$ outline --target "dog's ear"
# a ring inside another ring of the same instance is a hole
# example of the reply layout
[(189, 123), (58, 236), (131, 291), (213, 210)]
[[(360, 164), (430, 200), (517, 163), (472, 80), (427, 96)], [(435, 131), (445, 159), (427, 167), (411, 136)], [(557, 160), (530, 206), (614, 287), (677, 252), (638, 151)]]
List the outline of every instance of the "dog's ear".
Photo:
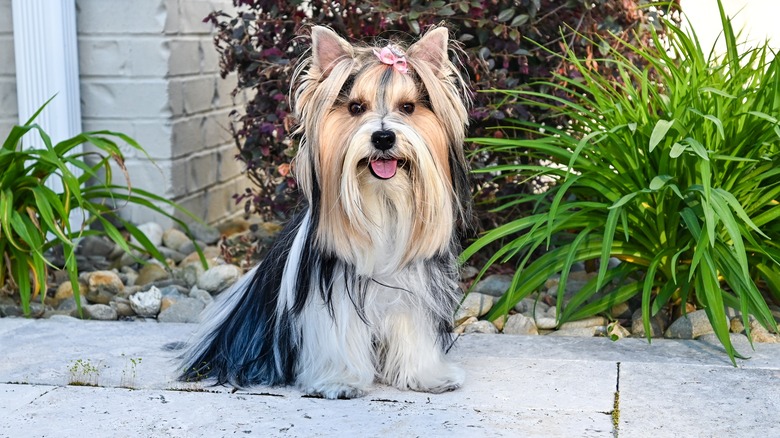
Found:
[(322, 26), (314, 26), (311, 33), (312, 41), (312, 54), (313, 66), (323, 74), (330, 70), (339, 60), (346, 58), (352, 58), (354, 55), (352, 47), (347, 41), (340, 37), (329, 28)]
[(425, 62), (429, 64), (434, 72), (441, 72), (448, 59), (447, 48), (448, 50), (448, 37), (449, 39), (448, 29), (444, 27), (438, 27), (429, 31), (418, 41), (409, 47), (407, 53), (409, 58)]

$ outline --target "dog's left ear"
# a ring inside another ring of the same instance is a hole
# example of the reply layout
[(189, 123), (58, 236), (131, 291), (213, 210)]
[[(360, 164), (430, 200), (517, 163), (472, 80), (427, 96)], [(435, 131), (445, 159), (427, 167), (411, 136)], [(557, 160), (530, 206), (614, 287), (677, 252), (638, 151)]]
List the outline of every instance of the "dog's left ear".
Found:
[(340, 37), (332, 30), (323, 26), (314, 26), (311, 33), (312, 41), (312, 54), (313, 66), (318, 69), (321, 74), (325, 74), (337, 63), (342, 59), (351, 58), (354, 56), (352, 47), (347, 41)]
[(434, 72), (441, 72), (448, 59), (448, 52), (447, 54), (449, 36), (447, 27), (438, 27), (429, 31), (418, 41), (409, 47), (407, 53), (409, 58), (425, 62), (429, 64)]

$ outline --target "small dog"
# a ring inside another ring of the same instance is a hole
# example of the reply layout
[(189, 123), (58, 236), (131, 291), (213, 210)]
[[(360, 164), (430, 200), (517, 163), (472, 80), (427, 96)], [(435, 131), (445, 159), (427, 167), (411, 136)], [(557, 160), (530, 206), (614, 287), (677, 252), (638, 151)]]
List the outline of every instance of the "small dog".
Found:
[(460, 233), (468, 229), (471, 219), (470, 193), (463, 145), (467, 122), (467, 86), (448, 54), (448, 29), (441, 27), (431, 30), (405, 51), (393, 43), (381, 48), (353, 46), (326, 27), (312, 27), (311, 58), (295, 71), (294, 108), (302, 141), (293, 167), (308, 206), (287, 225), (263, 262), (236, 283), (207, 313), (197, 341), (184, 355), (183, 381), (215, 377), (217, 383), (238, 386), (295, 384), (307, 393), (331, 399), (362, 396), (375, 380), (403, 389), (438, 393), (459, 388), (465, 373), (445, 359), (458, 295), (456, 258)]

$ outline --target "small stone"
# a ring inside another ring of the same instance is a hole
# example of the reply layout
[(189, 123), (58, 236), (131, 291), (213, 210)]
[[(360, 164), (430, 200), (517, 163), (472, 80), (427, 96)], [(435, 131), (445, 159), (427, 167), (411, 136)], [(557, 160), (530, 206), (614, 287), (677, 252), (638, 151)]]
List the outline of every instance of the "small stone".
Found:
[(170, 297), (163, 296), (161, 300), (160, 311), (161, 314), (164, 311), (169, 307), (176, 302), (176, 300)]
[(135, 285), (146, 285), (156, 281), (170, 278), (170, 273), (163, 267), (156, 263), (148, 263), (140, 269), (138, 276), (135, 281)]
[(214, 227), (209, 226), (200, 224), (196, 222), (189, 226), (189, 228), (196, 240), (202, 241), (209, 245), (215, 244), (219, 240), (221, 236), (220, 231)]
[(508, 275), (491, 275), (486, 277), (477, 283), (472, 290), (472, 293), (479, 293), (496, 297), (499, 297), (506, 293), (512, 282), (512, 277)]
[(535, 305), (535, 299), (527, 297), (517, 303), (513, 308), (516, 312), (521, 313), (527, 316), (531, 316), (533, 314), (533, 310)]
[(497, 329), (500, 333), (503, 329), (506, 321), (506, 317), (500, 317), (490, 322), (492, 322), (492, 323)]
[(175, 263), (179, 263), (185, 258), (185, 254), (169, 248), (165, 247), (159, 247), (158, 249), (162, 256), (167, 260), (173, 261)]
[[(63, 300), (74, 296), (74, 291), (72, 285), (70, 281), (65, 281), (58, 286), (54, 295), (54, 299), (58, 304)], [(83, 282), (79, 281), (78, 284), (79, 295), (84, 296), (88, 289), (88, 285)], [(57, 307), (57, 306), (53, 304), (53, 307)]]
[[(651, 337), (659, 337), (663, 335), (666, 323), (666, 315), (664, 312), (660, 312), (650, 318)], [(638, 337), (645, 338), (646, 334), (643, 321), (641, 309), (637, 309), (632, 316), (632, 321), (631, 330), (633, 337)]]
[(115, 297), (113, 301), (109, 304), (116, 312), (119, 317), (130, 317), (135, 315), (135, 313), (128, 298), (119, 297)]
[(162, 294), (158, 288), (154, 286), (145, 292), (137, 292), (129, 297), (131, 307), (138, 316), (147, 317), (153, 317), (157, 315), (160, 310)]
[(175, 299), (167, 297), (162, 300), (168, 300), (169, 302), (165, 309), (160, 311), (157, 319), (161, 322), (198, 323), (200, 314), (205, 307), (204, 303), (197, 299), (186, 297)]
[(164, 246), (172, 250), (179, 252), (183, 246), (191, 242), (190, 238), (186, 234), (180, 230), (173, 228), (169, 228), (163, 233), (162, 240)]
[[(137, 227), (151, 243), (153, 246), (158, 247), (162, 245), (163, 239), (163, 235), (164, 231), (161, 225), (154, 222), (149, 222), (142, 224)], [(141, 245), (133, 236), (130, 240), (137, 245)]]
[[(105, 321), (117, 319), (117, 313), (111, 306), (104, 304), (91, 304), (82, 306), (83, 314), (81, 319), (98, 320), (103, 320)], [(70, 315), (77, 318), (80, 316), (77, 310), (73, 310)]]
[(485, 315), (492, 308), (493, 302), (493, 297), (479, 293), (473, 292), (465, 296), (465, 297), (458, 308), (455, 315), (455, 324), (458, 325), (470, 317), (479, 317)]
[(588, 327), (577, 327), (564, 329), (555, 331), (549, 334), (549, 336), (560, 336), (583, 337), (592, 337), (598, 334), (603, 331), (603, 327), (593, 326)]
[(189, 291), (186, 287), (176, 284), (173, 284), (159, 288), (163, 297), (172, 297), (174, 298), (185, 297), (189, 295)]
[(750, 337), (753, 342), (762, 343), (780, 343), (780, 336), (775, 334), (771, 333), (765, 328), (756, 320), (750, 320), (750, 326), (751, 330), (750, 333)]
[(503, 334), (524, 335), (538, 335), (538, 330), (536, 324), (533, 319), (521, 314), (513, 314), (508, 317), (504, 325), (503, 330)]
[(547, 317), (543, 317), (539, 318), (535, 318), (535, 322), (537, 329), (550, 330), (555, 329), (557, 325), (557, 321), (555, 318)]
[(464, 281), (472, 279), (477, 276), (478, 272), (479, 274), (479, 269), (469, 265), (465, 265), (461, 267), (460, 272), (460, 279)]
[(193, 241), (190, 240), (177, 249), (178, 252), (188, 255), (193, 253), (197, 254), (196, 250), (196, 246), (202, 249), (208, 247), (205, 243), (201, 241)]
[(488, 321), (480, 320), (482, 321), (477, 321), (465, 327), (464, 334), (472, 334), (476, 333), (485, 334), (497, 334), (498, 330), (492, 322)]
[(464, 321), (453, 329), (453, 333), (456, 334), (460, 334), (464, 333), (467, 326), (474, 323), (478, 321), (479, 320), (475, 317), (469, 317)]
[(214, 300), (213, 296), (207, 291), (200, 289), (195, 286), (193, 286), (189, 293), (189, 297), (197, 299), (201, 301), (206, 305), (211, 304)]
[(628, 319), (631, 315), (631, 311), (629, 306), (627, 303), (623, 302), (612, 307), (609, 312), (611, 317), (617, 319)]
[(77, 309), (77, 305), (76, 301), (74, 297), (70, 297), (63, 300), (59, 303), (57, 307), (57, 311), (66, 312), (71, 312)]
[(590, 327), (605, 326), (608, 322), (605, 317), (601, 316), (594, 316), (584, 319), (575, 321), (571, 321), (561, 324), (560, 330), (572, 329), (577, 328), (585, 328)]
[(79, 242), (78, 246), (77, 253), (84, 256), (99, 256), (107, 259), (114, 251), (116, 247), (116, 244), (108, 238), (96, 236), (86, 236)]
[(713, 329), (707, 316), (706, 311), (702, 309), (684, 315), (674, 321), (664, 333), (664, 337), (675, 339), (695, 339), (704, 334), (713, 332)]
[(234, 265), (225, 264), (212, 267), (202, 274), (198, 280), (197, 284), (198, 288), (205, 290), (213, 294), (221, 293), (240, 278), (243, 272), (240, 268)]
[(740, 333), (744, 332), (745, 328), (743, 321), (741, 317), (734, 317), (730, 319), (730, 332), (733, 333)]
[(87, 275), (87, 281), (88, 289), (86, 295), (87, 300), (93, 303), (108, 305), (112, 298), (124, 290), (124, 285), (118, 275), (118, 274), (112, 271), (95, 271)]
[(138, 277), (138, 272), (132, 268), (128, 266), (124, 266), (120, 268), (120, 278), (124, 275), (123, 281), (126, 287), (133, 286), (135, 285)]

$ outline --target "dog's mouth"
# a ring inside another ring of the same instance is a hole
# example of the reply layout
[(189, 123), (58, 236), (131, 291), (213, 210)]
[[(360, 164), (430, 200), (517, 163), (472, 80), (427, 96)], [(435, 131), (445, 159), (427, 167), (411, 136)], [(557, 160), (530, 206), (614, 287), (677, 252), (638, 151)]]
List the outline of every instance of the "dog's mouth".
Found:
[(379, 179), (386, 180), (395, 176), (399, 166), (399, 161), (396, 159), (371, 159), (368, 164), (369, 169), (373, 176)]

